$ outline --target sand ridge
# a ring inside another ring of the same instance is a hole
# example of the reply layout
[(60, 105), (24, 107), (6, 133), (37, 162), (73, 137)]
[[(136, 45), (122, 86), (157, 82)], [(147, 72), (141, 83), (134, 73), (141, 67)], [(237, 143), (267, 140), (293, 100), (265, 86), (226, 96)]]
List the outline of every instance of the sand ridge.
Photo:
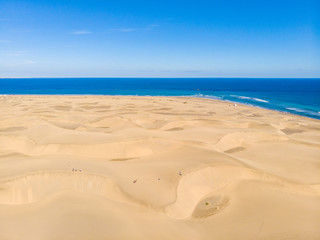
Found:
[(320, 232), (318, 225), (320, 219), (320, 121), (312, 119), (243, 105), (235, 106), (231, 103), (201, 98), (177, 97), (95, 96), (82, 96), (10, 95), (0, 97), (0, 239), (236, 239), (318, 239)]

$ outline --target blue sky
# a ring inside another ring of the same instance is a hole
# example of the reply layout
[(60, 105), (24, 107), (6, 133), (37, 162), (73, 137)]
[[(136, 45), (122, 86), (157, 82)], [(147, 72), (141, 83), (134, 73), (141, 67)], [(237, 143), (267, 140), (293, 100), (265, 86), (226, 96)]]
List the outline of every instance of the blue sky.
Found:
[(320, 77), (320, 13), (320, 1), (298, 0), (258, 0), (182, 1), (102, 0), (0, 0), (0, 77)]

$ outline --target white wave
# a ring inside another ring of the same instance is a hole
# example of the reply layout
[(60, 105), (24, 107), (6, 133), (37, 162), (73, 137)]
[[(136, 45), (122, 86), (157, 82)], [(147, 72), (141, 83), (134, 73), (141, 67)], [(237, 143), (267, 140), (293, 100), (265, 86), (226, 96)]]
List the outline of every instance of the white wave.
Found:
[(250, 97), (242, 96), (234, 95), (230, 95), (230, 97), (234, 97), (240, 99), (253, 99)]
[(242, 96), (238, 96), (239, 99), (253, 99), (250, 97)]
[(231, 95), (229, 96), (234, 97), (240, 99), (244, 99), (257, 101), (267, 103), (269, 103), (269, 101), (257, 98), (249, 97), (245, 96)]
[(211, 95), (206, 95), (199, 93), (198, 93), (194, 95), (190, 95), (194, 97), (206, 98), (216, 100), (222, 100), (223, 98), (217, 96)]
[(235, 95), (230, 95), (231, 97), (240, 98), (238, 99), (243, 99), (247, 98), (250, 99), (250, 97), (247, 97)]
[(223, 98), (217, 96), (209, 95), (204, 95), (205, 99), (206, 98), (217, 100), (222, 100)]
[(266, 103), (269, 103), (269, 101), (257, 98), (252, 98), (253, 100)]
[(302, 113), (304, 113), (315, 116), (320, 116), (320, 112), (316, 112), (308, 110), (305, 110), (297, 108), (285, 108), (288, 110), (294, 111)]
[(296, 108), (285, 108), (288, 110), (299, 112), (304, 112), (304, 110)]

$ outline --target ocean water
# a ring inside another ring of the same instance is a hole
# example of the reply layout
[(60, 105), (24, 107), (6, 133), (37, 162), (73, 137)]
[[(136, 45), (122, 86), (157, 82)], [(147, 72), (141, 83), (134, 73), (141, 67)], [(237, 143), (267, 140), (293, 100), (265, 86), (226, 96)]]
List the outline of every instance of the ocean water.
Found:
[(313, 118), (320, 119), (320, 79), (266, 79), (252, 78), (248, 79), (240, 78), (170, 78), (163, 79), (159, 78), (57, 78), (40, 78), (14, 79), (2, 78), (0, 81), (0, 94), (87, 94), (110, 95), (128, 95), (151, 96), (194, 96), (213, 99), (218, 99), (247, 104), (264, 108), (296, 114)]

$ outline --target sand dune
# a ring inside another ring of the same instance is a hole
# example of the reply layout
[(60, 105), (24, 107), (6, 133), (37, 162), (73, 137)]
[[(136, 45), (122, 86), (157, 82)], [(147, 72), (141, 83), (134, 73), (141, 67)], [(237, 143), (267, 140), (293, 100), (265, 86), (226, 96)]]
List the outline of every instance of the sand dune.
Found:
[(234, 106), (230, 103), (196, 98), (108, 96), (9, 96), (0, 99), (0, 239), (189, 239), (320, 239), (320, 121), (242, 105)]

